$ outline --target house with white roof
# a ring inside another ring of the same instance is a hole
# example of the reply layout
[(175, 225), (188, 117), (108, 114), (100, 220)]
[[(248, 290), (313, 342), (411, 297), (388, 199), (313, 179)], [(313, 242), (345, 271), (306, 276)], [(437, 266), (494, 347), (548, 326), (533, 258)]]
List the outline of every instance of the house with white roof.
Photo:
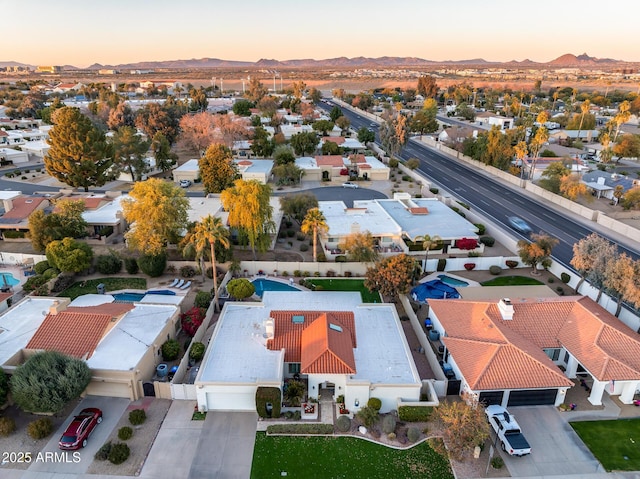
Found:
[(254, 159), (249, 160), (247, 159), (235, 159), (234, 162), (242, 179), (246, 181), (255, 180), (265, 185), (269, 181), (274, 164), (274, 161), (269, 159), (264, 159), (260, 160)]
[(195, 181), (199, 176), (199, 159), (191, 159), (186, 162), (178, 167), (172, 170), (173, 180), (178, 183), (183, 180)]
[(15, 165), (22, 163), (27, 163), (29, 160), (29, 156), (28, 151), (21, 151), (11, 148), (0, 148), (0, 161), (6, 162), (10, 162)]
[(480, 126), (486, 126), (490, 127), (494, 126), (498, 126), (500, 130), (506, 130), (514, 128), (515, 118), (501, 116), (496, 114), (492, 112), (481, 112), (476, 114), (476, 123)]
[(284, 124), (280, 125), (280, 129), (286, 140), (289, 141), (293, 135), (303, 132), (312, 132), (314, 131), (311, 125)]
[(214, 410), (256, 411), (256, 392), (258, 387), (272, 387), (282, 390), (285, 379), (299, 377), (307, 382), (307, 395), (318, 399), (321, 389), (329, 390), (334, 396), (344, 395), (346, 408), (355, 412), (365, 405), (370, 397), (378, 397), (382, 402), (381, 413), (396, 409), (399, 400), (418, 401), (422, 384), (401, 326), (395, 307), (389, 304), (363, 304), (359, 293), (341, 292), (278, 292), (266, 291), (260, 303), (227, 302), (224, 306), (195, 381), (198, 407), (201, 411)]
[(50, 145), (48, 144), (46, 140), (35, 140), (33, 141), (29, 141), (22, 145), (21, 149), (30, 156), (34, 156), (36, 159), (43, 160), (46, 155), (50, 149)]

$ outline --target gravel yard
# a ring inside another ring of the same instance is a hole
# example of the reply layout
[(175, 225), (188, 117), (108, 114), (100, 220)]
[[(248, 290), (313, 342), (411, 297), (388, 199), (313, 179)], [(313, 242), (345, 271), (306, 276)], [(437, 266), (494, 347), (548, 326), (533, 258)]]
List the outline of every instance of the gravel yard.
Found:
[[(150, 398), (142, 398), (129, 406), (107, 440), (113, 443), (125, 442), (130, 448), (130, 456), (123, 464), (115, 465), (107, 460), (103, 461), (94, 460), (88, 470), (88, 474), (113, 475), (124, 475), (133, 476), (139, 474), (171, 404), (171, 400)], [(140, 426), (132, 426), (129, 421), (129, 412), (134, 409), (142, 409), (146, 410), (146, 421)], [(130, 426), (134, 431), (133, 436), (126, 441), (118, 440), (118, 430), (124, 426)]]

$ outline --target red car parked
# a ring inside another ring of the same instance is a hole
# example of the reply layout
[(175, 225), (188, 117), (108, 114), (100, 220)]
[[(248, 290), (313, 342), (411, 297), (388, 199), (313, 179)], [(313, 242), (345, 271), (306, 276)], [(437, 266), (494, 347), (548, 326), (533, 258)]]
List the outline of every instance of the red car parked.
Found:
[(87, 445), (87, 439), (97, 424), (102, 423), (102, 410), (95, 408), (85, 408), (71, 422), (63, 434), (59, 442), (59, 448), (63, 450), (76, 450)]

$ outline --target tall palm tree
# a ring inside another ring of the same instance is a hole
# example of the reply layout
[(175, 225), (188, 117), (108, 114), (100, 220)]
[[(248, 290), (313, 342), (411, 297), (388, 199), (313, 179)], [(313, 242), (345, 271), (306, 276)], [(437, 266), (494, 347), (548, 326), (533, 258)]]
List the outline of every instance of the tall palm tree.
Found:
[(317, 207), (309, 209), (301, 225), (301, 231), (305, 234), (313, 234), (313, 261), (317, 262), (317, 240), (318, 234), (328, 231), (328, 225), (326, 224), (326, 220), (322, 212)]
[(192, 246), (196, 251), (196, 257), (202, 260), (207, 244), (210, 249), (212, 272), (214, 287), (214, 308), (217, 309), (218, 289), (216, 269), (215, 248), (216, 242), (227, 248), (230, 246), (229, 237), (229, 231), (222, 222), (220, 218), (208, 215), (195, 225), (194, 229), (188, 240), (188, 244)]
[(590, 109), (590, 100), (586, 99), (580, 106), (581, 112), (581, 117), (578, 131), (577, 140), (580, 140), (581, 129), (582, 129), (584, 119), (585, 115), (589, 113)]
[(424, 269), (426, 274), (427, 267), (427, 263), (429, 251), (432, 246), (440, 245), (442, 242), (442, 238), (437, 235), (432, 236), (425, 234), (416, 238), (416, 240), (421, 239), (423, 248), (426, 250), (425, 257), (425, 267)]

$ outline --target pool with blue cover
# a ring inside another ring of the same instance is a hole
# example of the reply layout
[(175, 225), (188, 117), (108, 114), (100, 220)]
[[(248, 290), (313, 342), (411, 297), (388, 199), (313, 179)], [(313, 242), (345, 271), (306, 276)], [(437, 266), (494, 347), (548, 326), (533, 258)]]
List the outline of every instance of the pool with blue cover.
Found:
[(460, 298), (460, 295), (455, 288), (446, 284), (439, 279), (433, 280), (421, 284), (415, 287), (411, 290), (411, 294), (414, 300), (417, 301), (424, 302), (429, 299), (455, 299)]

